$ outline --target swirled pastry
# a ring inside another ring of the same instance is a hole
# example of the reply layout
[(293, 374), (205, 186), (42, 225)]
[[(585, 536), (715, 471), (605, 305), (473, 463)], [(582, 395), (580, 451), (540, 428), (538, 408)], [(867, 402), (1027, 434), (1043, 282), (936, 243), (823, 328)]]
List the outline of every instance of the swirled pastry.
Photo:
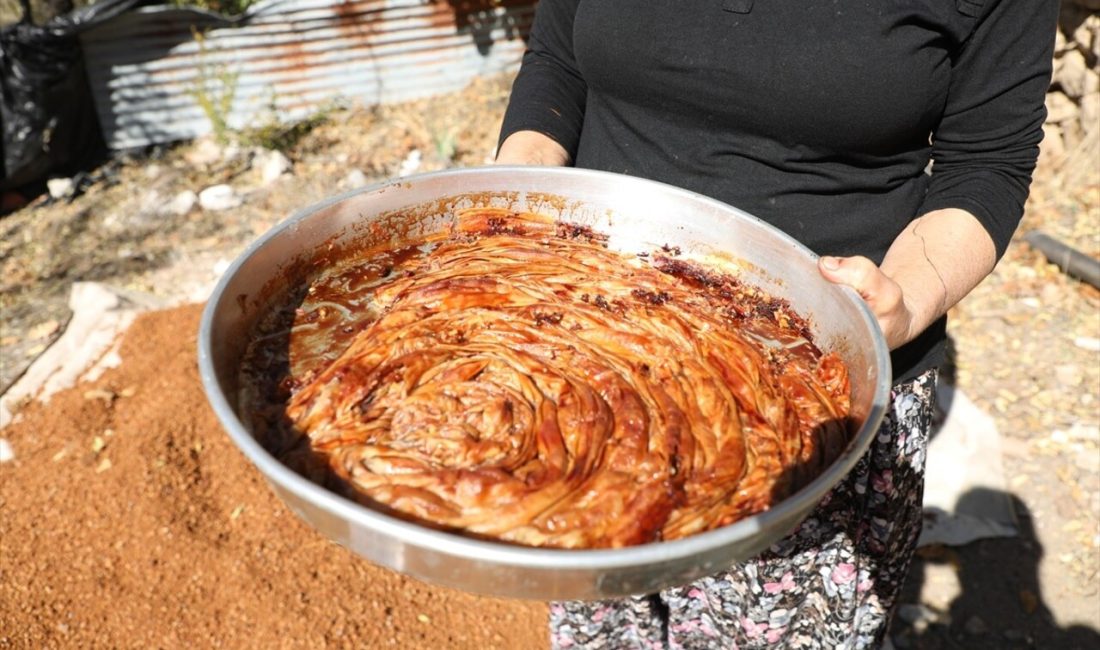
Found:
[[(460, 215), (455, 232), (426, 252), (363, 259), (313, 287), (296, 317), (303, 341), (323, 330), (345, 332), (341, 350), (309, 351), (309, 346), (335, 345), (332, 336), (301, 345), (291, 333), (286, 418), (306, 445), (289, 443), (289, 456), (308, 454), (348, 494), (373, 507), (442, 528), (527, 545), (573, 548), (617, 547), (680, 537), (721, 526), (768, 508), (821, 471), (847, 443), (848, 384), (846, 371), (836, 355), (823, 355), (809, 340), (807, 325), (786, 305), (731, 277), (680, 260), (673, 251), (636, 258), (608, 250), (599, 236), (587, 230), (497, 210), (475, 210)], [(352, 309), (335, 298), (358, 292), (361, 301)]]

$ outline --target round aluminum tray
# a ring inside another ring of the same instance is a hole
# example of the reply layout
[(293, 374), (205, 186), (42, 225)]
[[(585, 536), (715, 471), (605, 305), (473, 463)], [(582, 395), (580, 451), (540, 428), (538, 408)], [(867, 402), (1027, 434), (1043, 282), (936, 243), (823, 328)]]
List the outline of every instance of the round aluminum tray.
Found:
[[(199, 334), (199, 365), (207, 397), (229, 435), (291, 509), (320, 532), (371, 561), (423, 580), (488, 595), (549, 600), (604, 598), (652, 592), (691, 581), (752, 557), (793, 530), (866, 451), (884, 414), (891, 374), (888, 351), (873, 315), (854, 291), (826, 282), (816, 270), (815, 256), (792, 238), (736, 208), (672, 186), (621, 175), (568, 168), (490, 167), (446, 171), (415, 176), (342, 195), (298, 212), (253, 243), (226, 271), (205, 308)], [(850, 371), (854, 437), (845, 452), (819, 477), (769, 510), (719, 529), (681, 539), (612, 550), (569, 550), (530, 548), (469, 538), (428, 528), (371, 510), (316, 485), (284, 466), (254, 439), (238, 415), (238, 372), (254, 321), (303, 278), (320, 251), (365, 240), (397, 243), (408, 235), (446, 226), (456, 207), (491, 206), (533, 211), (589, 226), (610, 236), (609, 247), (633, 254), (666, 245), (680, 246), (685, 257), (708, 257), (736, 265), (747, 280), (788, 301), (796, 311), (809, 319), (818, 346), (841, 354)]]

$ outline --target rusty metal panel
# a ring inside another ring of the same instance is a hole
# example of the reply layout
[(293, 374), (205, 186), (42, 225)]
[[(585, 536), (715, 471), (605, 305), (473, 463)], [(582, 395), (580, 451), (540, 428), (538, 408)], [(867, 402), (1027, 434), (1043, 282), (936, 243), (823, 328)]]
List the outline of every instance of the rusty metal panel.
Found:
[[(233, 96), (226, 116), (229, 127), (241, 128), (275, 119), (298, 119), (334, 103), (376, 104), (409, 100), (461, 89), (478, 76), (515, 70), (520, 63), (536, 0), (263, 0), (237, 21), (204, 11), (164, 6), (146, 7), (122, 15), (81, 35), (91, 89), (106, 142), (115, 150), (196, 137), (211, 131), (211, 122), (196, 101), (196, 90), (205, 87), (208, 97)], [(194, 32), (205, 34), (198, 42)]]

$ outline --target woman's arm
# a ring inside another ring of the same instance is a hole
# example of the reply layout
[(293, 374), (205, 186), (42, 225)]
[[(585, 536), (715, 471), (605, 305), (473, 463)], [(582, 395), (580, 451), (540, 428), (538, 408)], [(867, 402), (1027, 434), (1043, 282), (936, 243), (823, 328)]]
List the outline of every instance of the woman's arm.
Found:
[(587, 85), (578, 68), (573, 51), (573, 26), (579, 0), (542, 0), (538, 4), (526, 52), (514, 83), (502, 124), (496, 162), (502, 164), (566, 165), (570, 163), (579, 143), (587, 93)]
[(928, 213), (912, 222), (892, 244), (881, 266), (864, 257), (822, 257), (819, 261), (820, 272), (829, 280), (851, 286), (862, 296), (877, 318), (890, 348), (894, 349), (913, 339), (965, 296), (993, 269), (998, 257), (993, 240), (975, 216), (961, 209), (943, 209)]
[(548, 136), (536, 131), (528, 130), (513, 132), (500, 144), (495, 162), (499, 164), (562, 166), (568, 165), (571, 161), (571, 157), (562, 145)]
[(950, 88), (939, 125), (933, 134), (932, 172), (928, 190), (916, 219), (896, 238), (879, 268), (866, 258), (822, 258), (819, 267), (826, 278), (856, 288), (875, 313), (892, 350), (915, 338), (976, 286), (987, 275), (1005, 251), (1020, 220), (1037, 156), (1045, 114), (1044, 97), (1049, 83), (1058, 3), (1053, 0), (983, 0), (959, 4), (960, 10), (974, 18), (974, 28), (953, 59)]

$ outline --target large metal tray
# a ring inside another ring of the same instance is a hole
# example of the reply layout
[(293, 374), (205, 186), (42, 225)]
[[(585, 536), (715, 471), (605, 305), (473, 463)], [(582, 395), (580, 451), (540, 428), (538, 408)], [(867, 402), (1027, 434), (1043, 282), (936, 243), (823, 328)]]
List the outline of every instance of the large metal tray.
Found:
[[(812, 253), (789, 236), (736, 208), (679, 188), (622, 175), (566, 168), (486, 167), (423, 174), (342, 195), (298, 212), (253, 243), (224, 273), (204, 311), (199, 334), (199, 367), (209, 401), (229, 435), (287, 505), (319, 532), (373, 562), (426, 581), (489, 595), (550, 600), (595, 599), (653, 592), (710, 574), (753, 556), (793, 530), (831, 488), (845, 476), (868, 447), (883, 417), (891, 376), (888, 350), (872, 314), (854, 291), (821, 279)], [(260, 445), (243, 424), (238, 411), (238, 372), (250, 331), (258, 317), (304, 276), (324, 251), (363, 240), (398, 242), (411, 233), (445, 227), (455, 208), (477, 205), (528, 209), (592, 227), (610, 236), (610, 247), (634, 254), (667, 244), (681, 247), (686, 257), (710, 256), (738, 266), (746, 279), (789, 301), (796, 311), (810, 319), (818, 346), (840, 353), (850, 370), (854, 435), (847, 449), (825, 472), (795, 494), (762, 513), (715, 530), (682, 539), (611, 550), (561, 550), (524, 547), (465, 537), (425, 527), (374, 511), (320, 487), (287, 468)]]

